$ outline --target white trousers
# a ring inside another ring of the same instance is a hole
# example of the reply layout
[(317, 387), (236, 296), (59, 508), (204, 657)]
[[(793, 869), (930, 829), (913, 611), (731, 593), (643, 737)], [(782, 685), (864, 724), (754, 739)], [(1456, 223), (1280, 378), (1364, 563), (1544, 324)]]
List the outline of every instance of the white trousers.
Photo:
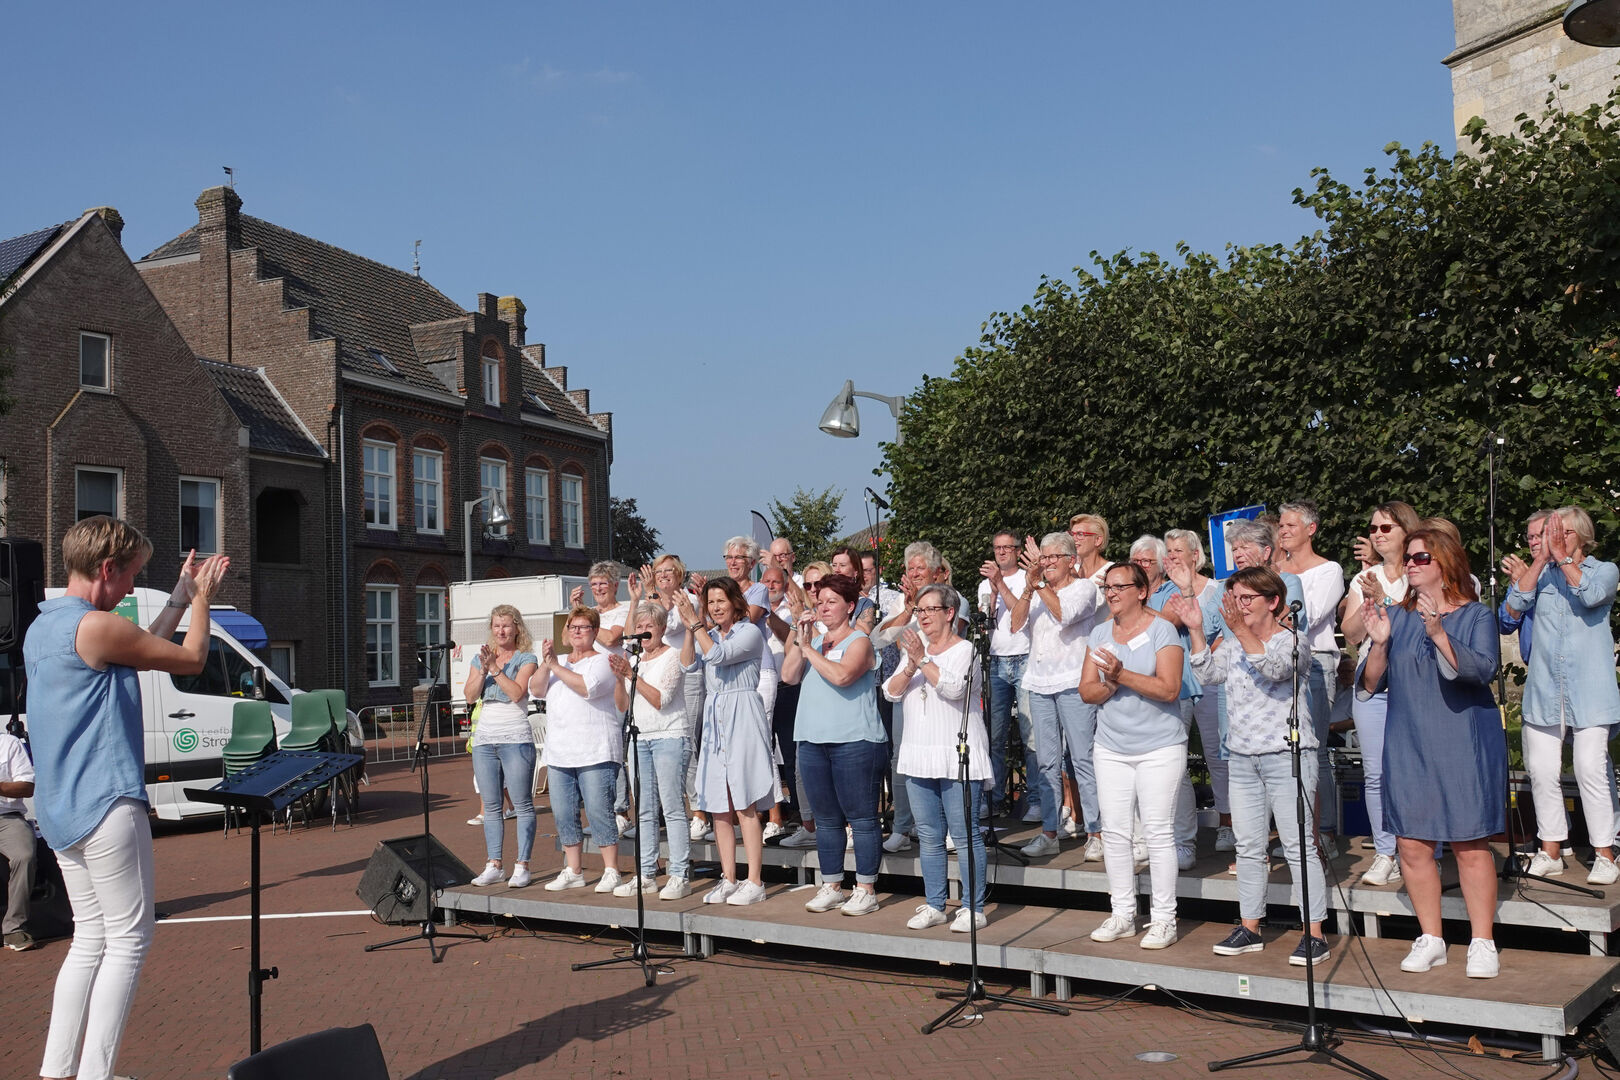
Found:
[(153, 935), (155, 889), (153, 847), (146, 805), (130, 798), (119, 799), (81, 845), (56, 853), (74, 915), (74, 936), (57, 978), (41, 1076), (54, 1078), (77, 1076), (78, 1080), (108, 1080), (112, 1075), (141, 969)]
[(1110, 888), (1112, 914), (1135, 921), (1136, 915), (1136, 878), (1132, 852), (1133, 806), (1140, 813), (1142, 834), (1148, 851), (1151, 885), (1149, 922), (1175, 923), (1178, 868), (1175, 849), (1174, 824), (1179, 789), (1186, 772), (1186, 742), (1180, 742), (1142, 754), (1126, 755), (1115, 753), (1098, 742), (1093, 748), (1107, 877)]
[[(1525, 724), (1522, 728), (1522, 744), (1525, 766), (1530, 778), (1538, 838), (1544, 841), (1566, 841), (1569, 836), (1568, 818), (1562, 792), (1562, 760), (1563, 728)], [(1612, 846), (1617, 831), (1610, 781), (1612, 770), (1608, 753), (1609, 728), (1600, 726), (1573, 729), (1573, 772), (1579, 788), (1590, 841), (1596, 849)]]

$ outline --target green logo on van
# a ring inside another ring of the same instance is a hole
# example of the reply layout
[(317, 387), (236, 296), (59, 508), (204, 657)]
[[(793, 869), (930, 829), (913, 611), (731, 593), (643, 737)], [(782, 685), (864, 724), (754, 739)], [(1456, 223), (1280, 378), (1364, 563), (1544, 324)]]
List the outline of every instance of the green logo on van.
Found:
[(178, 730), (173, 737), (173, 745), (176, 750), (182, 752), (191, 752), (199, 746), (199, 736), (195, 730), (187, 728)]

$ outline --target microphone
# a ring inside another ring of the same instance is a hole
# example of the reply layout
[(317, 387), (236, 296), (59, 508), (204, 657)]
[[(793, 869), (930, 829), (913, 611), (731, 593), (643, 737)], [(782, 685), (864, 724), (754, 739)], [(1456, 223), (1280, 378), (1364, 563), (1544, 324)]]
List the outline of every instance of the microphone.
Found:
[(1289, 603), (1288, 607), (1290, 612), (1297, 615), (1303, 608), (1303, 601), (1299, 600), (1296, 600)]
[(650, 632), (642, 632), (644, 633), (630, 634), (625, 634), (623, 640), (628, 641), (643, 641), (650, 640), (654, 635)]
[(444, 643), (436, 645), (419, 646), (416, 651), (420, 653), (452, 651), (458, 647), (454, 641), (448, 641)]
[(867, 496), (880, 508), (884, 510), (890, 510), (891, 506), (889, 502), (884, 499), (868, 486), (865, 490)]

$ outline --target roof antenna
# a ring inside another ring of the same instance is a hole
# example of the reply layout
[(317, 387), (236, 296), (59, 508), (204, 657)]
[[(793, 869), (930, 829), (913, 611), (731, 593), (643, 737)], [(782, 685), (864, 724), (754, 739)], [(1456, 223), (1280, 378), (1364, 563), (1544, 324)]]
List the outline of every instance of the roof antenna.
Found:
[(224, 166), (223, 169), (227, 177), (228, 186), (234, 191), (234, 170), (228, 166)]
[(419, 254), (422, 241), (418, 238), (413, 245), (413, 273), (415, 277), (420, 278), (420, 267)]

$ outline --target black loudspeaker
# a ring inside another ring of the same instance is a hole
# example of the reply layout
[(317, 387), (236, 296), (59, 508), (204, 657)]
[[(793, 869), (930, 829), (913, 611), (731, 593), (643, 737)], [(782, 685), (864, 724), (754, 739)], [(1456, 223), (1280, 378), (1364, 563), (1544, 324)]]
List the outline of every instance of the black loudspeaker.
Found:
[(18, 649), (44, 598), (44, 565), (42, 544), (34, 541), (0, 539), (0, 652), (9, 652)]
[(429, 921), (434, 906), (427, 885), (427, 856), (430, 848), (435, 891), (470, 882), (475, 873), (429, 834), (379, 842), (359, 884), (357, 894), (383, 922), (405, 924)]

